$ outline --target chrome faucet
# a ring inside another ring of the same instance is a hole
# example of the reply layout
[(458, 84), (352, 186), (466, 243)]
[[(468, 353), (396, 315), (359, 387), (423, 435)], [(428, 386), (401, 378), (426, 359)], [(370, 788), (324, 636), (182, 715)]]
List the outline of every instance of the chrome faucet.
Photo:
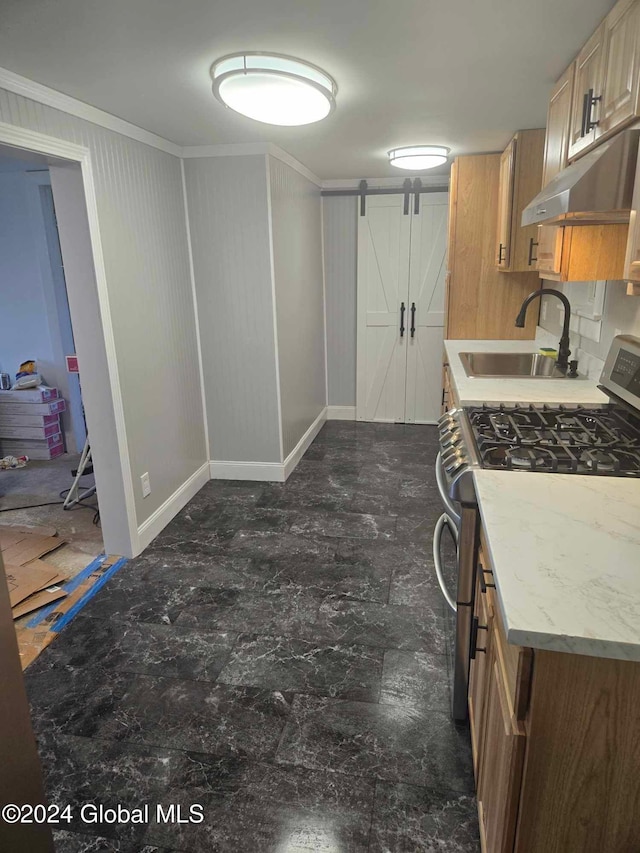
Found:
[(515, 322), (515, 326), (521, 328), (525, 327), (525, 321), (527, 309), (530, 303), (535, 299), (547, 295), (552, 295), (558, 298), (563, 303), (564, 309), (564, 318), (562, 335), (560, 339), (558, 351), (558, 357), (556, 362), (559, 368), (566, 370), (569, 366), (568, 358), (571, 352), (569, 348), (569, 328), (571, 309), (570, 303), (565, 294), (558, 290), (542, 288), (533, 292), (527, 296), (522, 305)]

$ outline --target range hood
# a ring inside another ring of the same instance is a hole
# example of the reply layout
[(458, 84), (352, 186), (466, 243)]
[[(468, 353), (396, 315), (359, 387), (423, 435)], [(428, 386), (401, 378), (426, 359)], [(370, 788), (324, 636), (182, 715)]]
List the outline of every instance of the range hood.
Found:
[(573, 163), (556, 175), (522, 212), (522, 225), (545, 224), (560, 224), (569, 225), (623, 223), (629, 221), (636, 167), (640, 130), (628, 130), (622, 132)]

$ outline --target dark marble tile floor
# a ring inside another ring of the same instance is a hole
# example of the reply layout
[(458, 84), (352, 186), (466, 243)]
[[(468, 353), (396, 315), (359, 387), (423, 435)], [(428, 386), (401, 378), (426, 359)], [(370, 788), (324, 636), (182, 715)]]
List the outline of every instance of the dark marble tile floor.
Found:
[[(210, 481), (139, 558), (126, 564), (27, 671), (26, 679), (50, 803), (152, 808), (141, 823), (77, 820), (54, 833), (57, 853), (477, 853), (479, 842), (468, 731), (449, 719), (452, 622), (435, 580), (430, 536), (441, 509), (432, 468), (438, 444), (434, 427), (327, 422), (286, 484)], [(202, 808), (203, 822), (164, 822), (155, 805), (180, 809), (183, 820), (195, 804)]]

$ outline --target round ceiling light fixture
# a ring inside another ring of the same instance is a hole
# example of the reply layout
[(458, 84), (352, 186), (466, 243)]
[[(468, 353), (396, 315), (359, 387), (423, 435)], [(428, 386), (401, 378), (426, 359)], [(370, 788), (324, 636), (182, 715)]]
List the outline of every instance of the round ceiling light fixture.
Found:
[(389, 161), (391, 165), (407, 170), (417, 171), (430, 169), (442, 164), (446, 163), (450, 149), (442, 146), (419, 145), (417, 146), (409, 146), (393, 149), (388, 152)]
[(317, 122), (331, 113), (335, 107), (336, 83), (327, 73), (313, 65), (295, 58), (269, 53), (245, 52), (223, 57), (212, 64), (210, 72), (213, 82), (213, 92), (217, 99), (235, 111), (250, 118), (264, 123), (283, 126), (296, 126)]

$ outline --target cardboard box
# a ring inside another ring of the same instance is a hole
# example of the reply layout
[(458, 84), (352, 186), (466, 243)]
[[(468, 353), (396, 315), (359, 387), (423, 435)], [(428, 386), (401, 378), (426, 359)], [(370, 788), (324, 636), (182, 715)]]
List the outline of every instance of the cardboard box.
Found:
[(56, 414), (4, 414), (3, 407), (0, 407), (0, 428), (9, 427), (43, 427), (52, 424), (59, 424), (60, 415)]
[(21, 402), (40, 403), (45, 402), (59, 398), (59, 392), (57, 388), (53, 388), (42, 385), (36, 388), (20, 390), (0, 390), (0, 405), (9, 402)]
[(56, 576), (57, 570), (53, 567), (46, 569), (33, 563), (29, 565), (14, 565), (8, 562), (4, 565), (11, 606), (13, 607), (28, 597), (49, 585)]
[(40, 450), (46, 447), (50, 448), (59, 444), (63, 443), (63, 438), (61, 433), (58, 431), (52, 435), (39, 439), (10, 439), (0, 438), (0, 447), (7, 453), (11, 453), (18, 456), (15, 452), (17, 450), (28, 455), (30, 450)]
[(52, 603), (68, 596), (68, 593), (55, 583), (54, 585), (48, 587), (29, 596), (14, 607), (12, 607), (12, 616), (14, 620), (26, 614), (47, 606)]
[[(58, 414), (66, 410), (66, 404), (64, 399), (58, 399), (43, 403), (33, 402), (3, 402), (0, 406), (0, 416), (5, 417), (12, 415), (26, 415), (30, 416), (37, 415), (49, 415)], [(8, 392), (0, 392), (1, 395)]]
[(7, 426), (0, 423), (0, 439), (35, 440), (40, 440), (61, 434), (61, 430), (59, 420), (59, 416), (51, 416), (55, 418), (55, 422), (42, 426), (35, 426), (31, 427), (21, 426)]
[(37, 447), (30, 447), (25, 449), (23, 445), (18, 442), (14, 442), (18, 446), (14, 449), (6, 449), (4, 443), (0, 443), (0, 455), (4, 456), (8, 455), (17, 456), (27, 455), (30, 460), (37, 461), (50, 460), (65, 454), (65, 450), (63, 442), (50, 447), (44, 442), (39, 442)]

